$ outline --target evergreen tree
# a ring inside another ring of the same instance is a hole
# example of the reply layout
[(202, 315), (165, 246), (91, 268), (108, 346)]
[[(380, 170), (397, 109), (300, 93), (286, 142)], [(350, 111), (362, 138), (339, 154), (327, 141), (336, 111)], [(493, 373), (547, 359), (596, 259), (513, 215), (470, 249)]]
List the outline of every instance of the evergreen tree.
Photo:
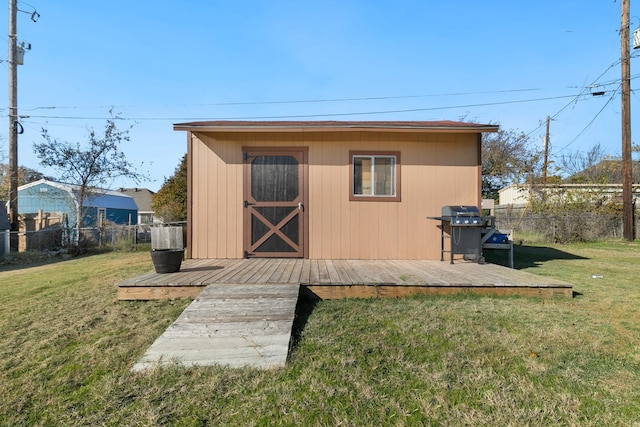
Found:
[(165, 222), (185, 221), (187, 217), (187, 157), (186, 153), (182, 158), (180, 163), (171, 177), (165, 179), (164, 183), (157, 193), (153, 196), (152, 207), (157, 217), (161, 218)]

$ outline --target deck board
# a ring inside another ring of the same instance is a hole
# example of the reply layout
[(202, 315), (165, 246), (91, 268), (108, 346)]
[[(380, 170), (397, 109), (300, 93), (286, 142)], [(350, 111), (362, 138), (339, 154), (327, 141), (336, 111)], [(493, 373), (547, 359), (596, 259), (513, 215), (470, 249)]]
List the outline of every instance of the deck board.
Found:
[[(270, 281), (271, 276), (275, 274), (279, 267), (282, 262), (282, 259), (277, 259), (273, 262), (269, 263), (264, 267), (262, 271), (256, 273), (253, 277), (252, 283), (266, 283)], [(280, 274), (278, 271), (278, 275)]]
[(297, 280), (301, 283), (309, 283), (310, 281), (310, 274), (311, 262), (306, 260), (305, 259), (301, 267), (300, 272), (298, 277), (295, 277), (293, 274), (291, 279), (292, 281)]
[[(327, 283), (331, 284), (332, 283), (332, 279), (330, 274), (329, 273), (327, 265), (328, 261), (324, 260), (318, 260), (318, 265), (319, 283)], [(336, 278), (335, 280), (340, 280)]]
[(346, 285), (350, 285), (354, 283), (351, 279), (344, 266), (344, 262), (341, 260), (334, 260), (332, 263), (333, 267), (339, 276), (342, 281), (342, 283)]
[(228, 283), (231, 277), (235, 275), (239, 274), (242, 268), (242, 264), (237, 262), (237, 260), (225, 260), (230, 263), (225, 265), (223, 269), (218, 271), (212, 272), (211, 276), (208, 278), (206, 283)]

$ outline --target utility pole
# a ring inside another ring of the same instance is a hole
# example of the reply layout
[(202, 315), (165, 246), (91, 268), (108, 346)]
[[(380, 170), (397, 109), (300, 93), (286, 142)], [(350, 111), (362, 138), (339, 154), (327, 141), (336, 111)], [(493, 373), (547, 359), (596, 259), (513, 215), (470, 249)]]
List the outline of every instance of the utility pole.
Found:
[(546, 130), (544, 142), (544, 151), (543, 174), (543, 183), (546, 187), (547, 182), (548, 160), (549, 153), (550, 125), (550, 120), (551, 120), (549, 116), (547, 116), (546, 123)]
[(9, 163), (10, 183), (9, 202), (10, 206), (9, 213), (9, 217), (11, 228), (10, 247), (12, 251), (18, 251), (18, 233), (19, 229), (18, 208), (18, 120), (17, 93), (17, 0), (9, 0), (9, 32), (8, 36), (9, 40)]
[(623, 237), (629, 241), (634, 241), (634, 214), (632, 186), (631, 138), (630, 90), (630, 36), (629, 27), (630, 9), (629, 0), (621, 0), (621, 62), (622, 78), (621, 99), (622, 133), (622, 187), (623, 209)]

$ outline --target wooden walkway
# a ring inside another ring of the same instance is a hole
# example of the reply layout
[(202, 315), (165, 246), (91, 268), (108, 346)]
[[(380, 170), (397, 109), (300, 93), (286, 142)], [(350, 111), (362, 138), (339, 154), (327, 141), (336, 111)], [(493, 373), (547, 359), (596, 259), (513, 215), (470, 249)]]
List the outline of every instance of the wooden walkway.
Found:
[(299, 289), (299, 285), (229, 284), (207, 286), (179, 317), (152, 345), (132, 368), (135, 372), (158, 366), (176, 363), (185, 366), (218, 364), (233, 367), (252, 366), (265, 369), (284, 366), (287, 358)]
[(573, 297), (572, 285), (555, 279), (536, 275), (492, 264), (481, 265), (471, 262), (458, 262), (454, 263), (425, 260), (319, 260), (297, 259), (209, 259), (205, 260), (185, 260), (180, 272), (168, 274), (147, 273), (118, 283), (118, 300), (145, 300), (187, 297), (194, 298), (209, 284), (290, 284), (301, 285), (303, 295), (325, 299), (352, 297), (400, 297), (415, 293), (444, 294), (458, 293), (462, 291), (485, 294), (552, 297), (556, 296)]

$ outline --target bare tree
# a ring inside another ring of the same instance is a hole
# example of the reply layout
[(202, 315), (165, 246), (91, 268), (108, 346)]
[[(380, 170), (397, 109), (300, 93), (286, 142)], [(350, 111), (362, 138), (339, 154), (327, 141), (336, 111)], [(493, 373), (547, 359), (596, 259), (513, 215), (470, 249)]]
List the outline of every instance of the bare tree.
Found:
[[(622, 183), (622, 161), (620, 157), (612, 157), (605, 154), (599, 143), (592, 147), (585, 153), (577, 153), (564, 155), (560, 158), (558, 163), (562, 171), (568, 176), (564, 181), (568, 183), (618, 184)], [(640, 182), (640, 161), (632, 160), (632, 178), (634, 183)], [(640, 152), (640, 148), (637, 144), (631, 149), (635, 153)]]
[(615, 179), (611, 174), (612, 170), (606, 166), (603, 162), (605, 155), (604, 151), (598, 142), (585, 153), (581, 152), (574, 152), (570, 154), (563, 154), (558, 161), (558, 165), (563, 172), (569, 176), (568, 182), (579, 183), (585, 182), (592, 183), (604, 182), (605, 183), (611, 179)]
[(512, 129), (506, 130), (501, 128), (498, 132), (484, 135), (482, 145), (482, 157), (483, 197), (496, 199), (498, 190), (505, 186), (516, 183), (533, 182), (540, 172), (542, 153), (531, 148), (529, 138), (523, 133)]
[(148, 175), (140, 171), (140, 168), (129, 162), (120, 148), (121, 143), (130, 141), (129, 133), (130, 127), (124, 130), (120, 130), (115, 123), (121, 118), (110, 111), (111, 118), (107, 119), (103, 134), (98, 134), (95, 130), (90, 129), (87, 144), (66, 142), (52, 137), (44, 127), (41, 132), (44, 142), (34, 143), (34, 151), (43, 166), (53, 168), (57, 173), (56, 179), (62, 182), (75, 185), (77, 189), (77, 202), (75, 227), (76, 231), (75, 242), (78, 243), (80, 228), (82, 226), (84, 206), (88, 199), (94, 195), (101, 193), (107, 184), (111, 184), (115, 178), (125, 177), (138, 183), (144, 180), (148, 180)]

